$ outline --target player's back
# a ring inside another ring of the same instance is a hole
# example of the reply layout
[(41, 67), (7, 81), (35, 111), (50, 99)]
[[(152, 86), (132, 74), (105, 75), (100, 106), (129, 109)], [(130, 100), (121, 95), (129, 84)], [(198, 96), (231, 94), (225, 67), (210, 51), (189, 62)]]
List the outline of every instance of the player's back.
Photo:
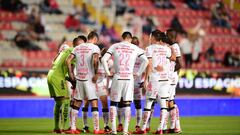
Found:
[(118, 76), (122, 79), (129, 79), (133, 74), (133, 69), (137, 58), (139, 54), (143, 53), (143, 50), (142, 50), (138, 47), (135, 45), (128, 42), (122, 41), (124, 42), (117, 43), (112, 46), (110, 50), (112, 51), (112, 53), (114, 60), (114, 70), (116, 75), (120, 75)]
[(53, 63), (53, 65), (49, 73), (56, 75), (65, 76), (67, 73), (67, 66), (65, 62), (66, 59), (71, 52), (72, 52), (73, 48), (71, 47), (72, 48), (68, 48), (62, 51), (58, 56)]
[(91, 43), (83, 43), (79, 45), (73, 50), (73, 54), (75, 55), (76, 59), (76, 78), (80, 80), (88, 80), (92, 78), (94, 74), (94, 69), (92, 61), (93, 59), (93, 54), (97, 53), (98, 55), (100, 51), (99, 48), (99, 47)]
[[(166, 45), (160, 45), (154, 44), (147, 47), (147, 56), (151, 56), (152, 60), (152, 67), (150, 75), (150, 80), (167, 80), (168, 78), (168, 74), (170, 66), (170, 62), (171, 52), (170, 48)], [(162, 68), (162, 71), (158, 71), (156, 68), (159, 66), (163, 67)]]

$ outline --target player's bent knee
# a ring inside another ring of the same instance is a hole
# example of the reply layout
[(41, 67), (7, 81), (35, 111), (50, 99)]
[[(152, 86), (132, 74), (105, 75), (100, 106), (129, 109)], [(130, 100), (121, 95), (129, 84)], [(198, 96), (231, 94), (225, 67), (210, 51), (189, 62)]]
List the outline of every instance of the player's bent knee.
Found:
[(118, 102), (111, 101), (110, 104), (110, 106), (114, 106), (117, 107), (118, 106), (119, 108)]
[(76, 110), (79, 110), (81, 104), (81, 100), (74, 100), (76, 99), (70, 101), (70, 107)]
[(169, 102), (169, 108), (174, 108), (174, 102), (175, 101), (171, 100)]

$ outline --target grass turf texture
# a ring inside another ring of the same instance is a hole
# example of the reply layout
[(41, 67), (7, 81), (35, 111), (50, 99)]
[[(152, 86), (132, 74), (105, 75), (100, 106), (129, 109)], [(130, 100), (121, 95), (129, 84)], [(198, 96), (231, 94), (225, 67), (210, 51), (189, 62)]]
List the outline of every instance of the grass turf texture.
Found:
[[(240, 135), (240, 117), (184, 117), (182, 118), (181, 119), (181, 124), (183, 131), (182, 135)], [(49, 132), (51, 132), (53, 128), (53, 120), (51, 119), (0, 119), (0, 135), (42, 135), (53, 134)], [(151, 131), (155, 131), (157, 127), (159, 122), (159, 118), (153, 118), (151, 125)], [(135, 127), (135, 119), (132, 119), (129, 127), (130, 131), (133, 131)], [(78, 128), (82, 128), (82, 120), (79, 119), (78, 122), (77, 126)], [(102, 129), (103, 127), (103, 121), (101, 119), (100, 124)], [(89, 125), (92, 125), (92, 122), (89, 118)], [(91, 132), (93, 127), (90, 127)]]

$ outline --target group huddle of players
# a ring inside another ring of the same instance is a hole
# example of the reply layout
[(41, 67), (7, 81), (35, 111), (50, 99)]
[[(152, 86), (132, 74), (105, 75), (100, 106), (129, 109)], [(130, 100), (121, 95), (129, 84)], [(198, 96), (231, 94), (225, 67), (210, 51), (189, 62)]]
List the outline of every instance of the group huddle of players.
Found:
[[(153, 108), (155, 103), (159, 103), (161, 107), (160, 122), (155, 134), (174, 133), (181, 133), (179, 118), (179, 113), (178, 108), (174, 101), (176, 85), (178, 81), (178, 71), (181, 67), (180, 53), (180, 49), (176, 41), (177, 32), (173, 30), (169, 30), (162, 32), (158, 30), (154, 30), (150, 35), (149, 39), (150, 45), (144, 50), (139, 47), (139, 41), (137, 37), (133, 37), (129, 31), (122, 34), (122, 41), (114, 44), (108, 48), (95, 45), (99, 39), (97, 32), (90, 32), (87, 37), (82, 35), (75, 38), (72, 43), (65, 43), (60, 47), (58, 55), (53, 60), (52, 68), (49, 70), (47, 79), (50, 93), (55, 102), (54, 111), (54, 121), (55, 125), (53, 133), (78, 134), (85, 132), (90, 133), (87, 119), (88, 107), (90, 102), (94, 128), (93, 134), (117, 134), (117, 132), (121, 132), (125, 135), (131, 134), (128, 130), (131, 117), (131, 110), (130, 105), (133, 100), (136, 110), (136, 124), (134, 134), (145, 134), (150, 132), (150, 121), (154, 110)], [(76, 120), (81, 106), (83, 101), (82, 114), (84, 126), (83, 130), (76, 129)], [(102, 110), (104, 125), (104, 130), (99, 129), (99, 120), (98, 99), (100, 99), (102, 106)], [(142, 113), (141, 101), (145, 93), (145, 101), (144, 112)], [(110, 98), (110, 108), (108, 108), (108, 94)], [(111, 122), (111, 129), (109, 125), (109, 118)], [(118, 117), (118, 126), (115, 124)], [(170, 127), (167, 126), (170, 120)]]

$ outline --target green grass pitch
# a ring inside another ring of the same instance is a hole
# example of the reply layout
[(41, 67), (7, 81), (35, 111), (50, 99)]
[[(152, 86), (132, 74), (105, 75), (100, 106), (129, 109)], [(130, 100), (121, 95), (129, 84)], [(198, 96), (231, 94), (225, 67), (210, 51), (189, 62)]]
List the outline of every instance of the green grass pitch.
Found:
[[(183, 132), (182, 135), (240, 135), (240, 117), (184, 117), (182, 118), (181, 119), (181, 124)], [(53, 120), (51, 119), (0, 119), (0, 135), (48, 135), (52, 134), (50, 132), (53, 128)], [(157, 127), (159, 122), (159, 118), (153, 118), (151, 125), (151, 131), (155, 131)], [(133, 131), (135, 126), (135, 119), (132, 119), (129, 127), (130, 131)], [(82, 128), (82, 120), (78, 119), (78, 128)], [(92, 125), (92, 122), (90, 118), (89, 123), (89, 125)], [(102, 126), (102, 119), (101, 122), (101, 128)], [(91, 129), (92, 131), (92, 126)]]

